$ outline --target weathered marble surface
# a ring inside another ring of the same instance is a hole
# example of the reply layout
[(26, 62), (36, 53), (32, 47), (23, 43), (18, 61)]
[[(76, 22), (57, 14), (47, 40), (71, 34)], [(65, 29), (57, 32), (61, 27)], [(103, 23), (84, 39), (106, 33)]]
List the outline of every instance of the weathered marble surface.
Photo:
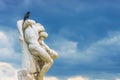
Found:
[(23, 20), (19, 20), (17, 23), (17, 27), (20, 34), (19, 38), (21, 45), (23, 56), (22, 67), (23, 65), (22, 70), (21, 69), (18, 73), (18, 80), (43, 80), (43, 76), (44, 77), (46, 72), (49, 70), (52, 65), (54, 61), (57, 57), (58, 56), (57, 52), (56, 52), (48, 47), (44, 42), (44, 39), (48, 37), (48, 35), (45, 31), (44, 27), (39, 23), (37, 23), (33, 20), (29, 20), (31, 19), (27, 20), (26, 20), (23, 25)]

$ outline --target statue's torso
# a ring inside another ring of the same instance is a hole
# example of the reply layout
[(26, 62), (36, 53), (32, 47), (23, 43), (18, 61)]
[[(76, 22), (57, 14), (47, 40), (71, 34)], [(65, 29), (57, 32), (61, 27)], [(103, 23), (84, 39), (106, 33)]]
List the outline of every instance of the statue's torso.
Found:
[(24, 36), (25, 40), (28, 44), (29, 45), (36, 46), (40, 46), (39, 42), (38, 41), (38, 40), (40, 36), (39, 37), (39, 32), (44, 31), (44, 30), (43, 26), (39, 26), (33, 25), (32, 26), (28, 26), (24, 31)]
[(29, 25), (25, 30), (24, 32), (24, 36), (25, 40), (28, 44), (32, 44), (36, 45), (40, 44), (38, 42), (38, 37), (39, 39), (37, 28), (35, 28), (35, 26), (30, 27)]

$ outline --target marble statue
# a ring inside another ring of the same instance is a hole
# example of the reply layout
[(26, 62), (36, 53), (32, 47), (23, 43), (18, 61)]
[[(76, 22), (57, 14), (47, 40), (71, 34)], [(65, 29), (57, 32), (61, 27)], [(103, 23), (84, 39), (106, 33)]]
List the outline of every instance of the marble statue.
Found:
[[(45, 33), (45, 29), (40, 23), (36, 23), (34, 20), (28, 19), (26, 20), (21, 20), (17, 21), (17, 27), (20, 34), (19, 39), (21, 44), (23, 56), (22, 67), (23, 65), (22, 70), (21, 69), (18, 73), (18, 80), (43, 80), (44, 77), (46, 73), (51, 67), (58, 55), (56, 51), (55, 51), (50, 48), (45, 44), (44, 39), (48, 37), (48, 35), (46, 31)], [(24, 21), (24, 25), (23, 23)]]

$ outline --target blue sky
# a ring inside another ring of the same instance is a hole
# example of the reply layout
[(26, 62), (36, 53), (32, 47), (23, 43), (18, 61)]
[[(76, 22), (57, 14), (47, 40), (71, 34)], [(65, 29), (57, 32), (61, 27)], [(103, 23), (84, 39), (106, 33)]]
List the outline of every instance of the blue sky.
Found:
[(19, 34), (17, 31), (16, 24), (17, 20), (19, 20), (23, 18), (24, 14), (28, 11), (32, 12), (31, 13), (30, 19), (33, 19), (42, 24), (45, 28), (49, 35), (45, 42), (53, 49), (57, 51), (59, 55), (54, 64), (47, 74), (47, 76), (54, 76), (55, 80), (78, 80), (92, 80), (120, 80), (120, 46), (120, 1), (118, 0), (58, 0), (23, 0), (13, 0), (15, 1), (7, 0), (0, 0), (0, 55), (0, 61), (2, 66), (4, 62), (6, 64), (3, 66), (10, 65), (16, 70), (20, 69), (21, 67), (21, 57), (22, 55), (20, 46), (18, 38)]

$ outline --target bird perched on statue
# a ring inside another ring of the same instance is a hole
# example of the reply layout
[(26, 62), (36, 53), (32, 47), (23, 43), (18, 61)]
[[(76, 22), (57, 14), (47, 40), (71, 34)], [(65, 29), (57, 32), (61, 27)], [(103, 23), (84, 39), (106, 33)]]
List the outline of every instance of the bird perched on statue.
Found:
[[(23, 26), (25, 22), (30, 16), (30, 12), (29, 11), (24, 15), (23, 22), (22, 26)], [(27, 27), (22, 27), (24, 31), (24, 29)]]
[(29, 10), (25, 15), (24, 18), (24, 23), (25, 21), (25, 20), (29, 18), (30, 14)]

